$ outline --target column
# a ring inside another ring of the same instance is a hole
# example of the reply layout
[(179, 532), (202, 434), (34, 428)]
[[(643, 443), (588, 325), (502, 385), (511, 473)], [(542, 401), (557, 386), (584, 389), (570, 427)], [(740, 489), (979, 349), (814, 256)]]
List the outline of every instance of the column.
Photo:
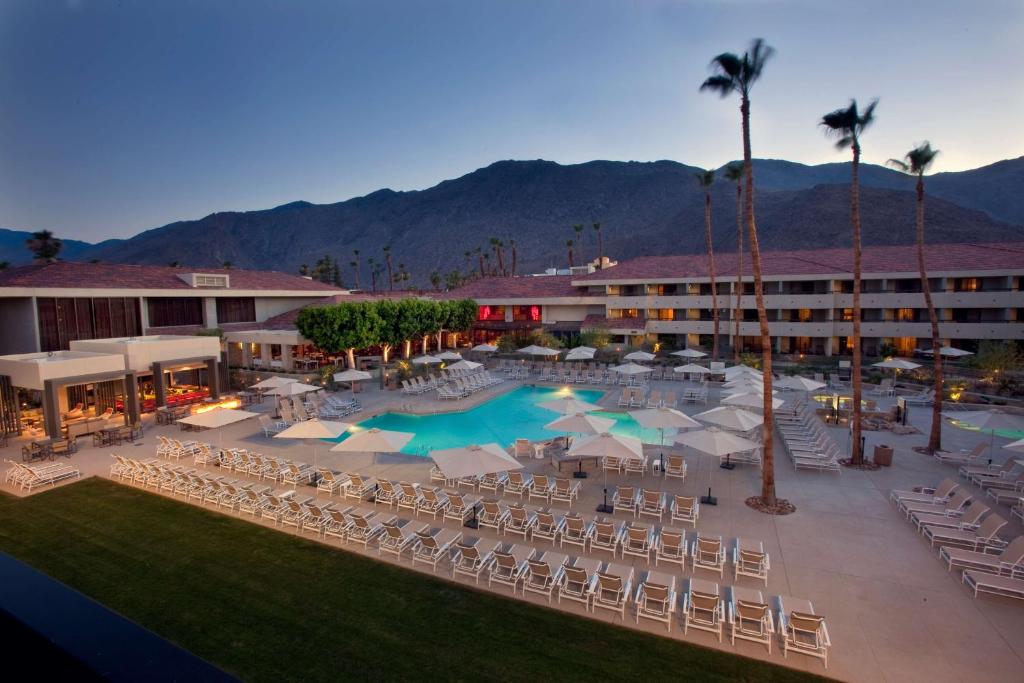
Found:
[(248, 368), (252, 366), (252, 347), (251, 342), (244, 341), (240, 343), (241, 345), (241, 362), (243, 367)]
[(51, 438), (59, 438), (61, 435), (61, 421), (59, 395), (59, 391), (61, 387), (56, 385), (53, 380), (45, 380), (44, 385), (43, 403), (44, 427), (46, 435)]
[(261, 358), (263, 362), (263, 366), (268, 369), (272, 368), (271, 367), (272, 355), (271, 348), (271, 344), (267, 343), (261, 343), (260, 347), (261, 353)]
[(127, 424), (132, 425), (141, 421), (141, 413), (139, 395), (139, 390), (136, 373), (130, 372), (125, 374), (124, 379), (124, 410)]
[(211, 358), (206, 361), (207, 373), (207, 379), (209, 387), (209, 397), (214, 400), (220, 399), (220, 385), (219, 364), (216, 358)]
[(291, 372), (294, 368), (294, 361), (292, 356), (293, 352), (293, 345), (281, 344), (281, 354), (282, 366), (284, 371)]
[(154, 362), (151, 367), (152, 369), (152, 378), (154, 389), (156, 407), (166, 407), (166, 391), (164, 369), (160, 362)]
[(218, 324), (216, 301), (216, 298), (212, 297), (207, 297), (203, 299), (204, 307), (204, 326), (208, 329), (212, 329), (217, 328)]

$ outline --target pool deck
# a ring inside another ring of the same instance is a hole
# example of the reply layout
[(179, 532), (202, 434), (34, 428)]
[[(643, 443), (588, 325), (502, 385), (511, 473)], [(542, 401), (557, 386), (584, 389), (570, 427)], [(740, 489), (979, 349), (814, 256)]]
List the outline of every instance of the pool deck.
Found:
[[(866, 432), (868, 453), (876, 443), (887, 443), (895, 449), (894, 466), (871, 472), (844, 469), (840, 474), (794, 471), (779, 442), (775, 443), (777, 493), (797, 505), (796, 514), (774, 518), (748, 508), (743, 500), (760, 492), (760, 473), (757, 467), (741, 466), (731, 471), (718, 468), (718, 459), (686, 451), (689, 473), (685, 481), (647, 476), (609, 476), (608, 487), (626, 483), (690, 495), (703, 495), (711, 487), (720, 504), (702, 507), (697, 529), (703, 533), (762, 540), (772, 560), (767, 589), (754, 579), (733, 580), (729, 564), (725, 578), (699, 571), (698, 577), (761, 589), (766, 596), (788, 595), (809, 599), (827, 619), (833, 644), (826, 672), (820, 661), (796, 654), (784, 660), (778, 647), (769, 655), (762, 646), (742, 641), (718, 643), (713, 635), (695, 630), (684, 636), (677, 620), (670, 637), (850, 681), (1024, 681), (1024, 603), (1007, 599), (973, 598), (954, 572), (948, 574), (935, 553), (887, 499), (890, 489), (933, 484), (945, 477), (956, 478), (956, 468), (909, 450), (926, 442), (923, 434), (900, 436), (887, 432)], [(147, 425), (142, 441), (113, 448), (84, 447), (70, 459), (85, 475), (107, 476), (112, 451), (134, 458), (153, 458), (156, 450), (155, 435), (182, 436), (306, 462), (314, 461), (313, 445), (291, 440), (266, 438), (252, 421), (201, 434), (183, 433), (176, 427)], [(322, 444), (315, 455), (319, 465), (391, 479), (429, 483), (430, 460), (414, 456), (330, 453)], [(522, 384), (510, 381), (460, 401), (442, 401), (369, 388), (358, 395), (365, 408), (359, 420), (386, 411), (432, 412), (463, 410)], [(601, 501), (603, 479), (593, 475), (584, 481), (580, 499), (572, 508), (587, 517)], [(946, 449), (969, 448), (987, 436), (944, 424), (943, 437)], [(625, 621), (600, 613), (588, 616), (665, 636), (664, 626), (651, 622), (635, 624), (630, 608)], [(931, 410), (919, 407), (911, 410), (910, 423), (926, 431)], [(528, 471), (549, 474), (553, 471), (547, 459), (527, 461)], [(690, 415), (717, 405), (718, 389), (712, 389), (708, 404), (685, 407)], [(4, 458), (20, 460), (20, 442), (15, 441), (3, 451)], [(1016, 519), (1000, 535), (1010, 539), (1024, 532)], [(1009, 440), (996, 437), (996, 462), (1017, 455), (997, 447)], [(608, 388), (601, 404), (613, 410), (618, 388)], [(841, 447), (846, 445), (846, 429), (835, 429), (832, 434)], [(644, 561), (626, 558), (615, 562), (647, 569)], [(553, 607), (582, 615), (580, 607), (564, 603)], [(654, 383), (654, 388), (679, 390), (679, 383)], [(690, 568), (671, 571), (684, 580), (694, 575)], [(516, 598), (547, 605), (539, 596), (521, 597)], [(659, 446), (647, 446), (649, 455), (662, 451)], [(999, 514), (1010, 517), (1004, 505)], [(345, 551), (360, 552), (346, 544)], [(666, 452), (683, 452), (676, 446)], [(486, 531), (472, 535), (494, 536)]]

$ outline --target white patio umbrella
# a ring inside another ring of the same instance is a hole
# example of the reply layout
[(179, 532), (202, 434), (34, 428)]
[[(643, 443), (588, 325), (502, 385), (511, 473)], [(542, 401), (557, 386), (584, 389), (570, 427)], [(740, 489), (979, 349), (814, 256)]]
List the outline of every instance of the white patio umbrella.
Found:
[(746, 392), (763, 393), (764, 389), (764, 384), (762, 379), (757, 377), (745, 375), (729, 380), (724, 383), (722, 388), (728, 393), (742, 393)]
[[(176, 422), (186, 424), (204, 429), (218, 429), (225, 426), (249, 419), (258, 415), (257, 413), (237, 409), (221, 408), (194, 414), (180, 419)], [(218, 433), (218, 442), (222, 441), (222, 435)]]
[(415, 437), (414, 433), (383, 430), (376, 428), (363, 429), (354, 425), (349, 427), (350, 435), (329, 450), (333, 452), (372, 452), (374, 469), (376, 468), (377, 454), (398, 452)]
[(773, 385), (782, 388), (805, 392), (814, 391), (827, 386), (826, 383), (800, 376), (785, 376), (774, 382)]
[(744, 365), (729, 366), (724, 371), (727, 380), (732, 379), (743, 374), (759, 377), (763, 376), (763, 372), (755, 368)]
[(698, 428), (702, 426), (692, 418), (679, 410), (668, 407), (658, 407), (643, 410), (629, 411), (629, 414), (644, 428), (659, 429), (661, 437), (661, 445), (664, 446), (664, 429), (685, 429)]
[[(524, 465), (511, 456), (498, 443), (487, 443), (480, 445), (470, 445), (456, 448), (433, 450), (429, 455), (447, 479), (487, 475), (505, 471), (522, 469)], [(477, 509), (474, 505), (472, 519), (464, 525), (470, 528), (477, 528)]]
[(430, 355), (423, 355), (413, 358), (411, 361), (412, 364), (417, 365), (422, 365), (439, 364), (443, 362), (440, 358)]
[(475, 352), (490, 353), (495, 352), (498, 350), (497, 346), (489, 344), (479, 344), (470, 349)]
[(462, 356), (458, 353), (453, 351), (445, 351), (436, 355), (437, 359), (438, 358), (445, 361), (450, 360), (455, 361), (462, 360)]
[(1002, 446), (1005, 448), (1011, 450), (1024, 452), (1024, 439), (1021, 439)]
[(274, 435), (274, 438), (309, 439), (313, 439), (314, 469), (318, 466), (318, 455), (317, 442), (324, 439), (335, 439), (352, 426), (348, 423), (323, 420), (312, 418), (312, 419), (296, 423)]
[[(956, 358), (972, 355), (974, 354), (971, 352), (953, 347), (941, 347), (939, 351), (940, 355), (945, 357)], [(934, 355), (934, 349), (923, 350), (922, 353), (928, 355)]]
[[(544, 425), (545, 428), (554, 431), (566, 432), (566, 450), (570, 445), (570, 434), (595, 434), (609, 431), (615, 423), (614, 419), (591, 415), (581, 412), (564, 415)], [(582, 461), (580, 459), (577, 478), (585, 478), (582, 469)]]
[(524, 347), (518, 350), (517, 353), (536, 356), (547, 356), (547, 357), (559, 355), (562, 350), (553, 349), (546, 347), (535, 345), (529, 345), (531, 346)]
[(295, 381), (271, 389), (266, 393), (281, 396), (292, 396), (301, 395), (313, 391), (317, 391), (323, 389), (320, 386), (310, 385)]
[(672, 372), (683, 374), (696, 374), (701, 375), (710, 374), (711, 370), (707, 367), (691, 363), (675, 367)]
[[(763, 408), (763, 393), (746, 392), (729, 395), (721, 400), (722, 405), (729, 405), (741, 407), (756, 408)], [(782, 399), (772, 398), (772, 408), (777, 408), (785, 403)]]
[(898, 370), (911, 370), (921, 367), (921, 365), (907, 360), (896, 358), (891, 358), (871, 365), (874, 367)]
[(707, 353), (692, 349), (685, 349), (673, 352), (670, 355), (686, 358), (699, 358), (707, 356)]
[(724, 469), (732, 469), (736, 466), (731, 463), (730, 458), (732, 453), (749, 451), (758, 448), (760, 444), (715, 427), (709, 427), (703, 430), (680, 433), (676, 438), (676, 443), (690, 447), (698, 451), (721, 458), (724, 455), (727, 460), (719, 465)]
[(569, 350), (565, 358), (566, 361), (587, 360), (593, 359), (593, 358), (597, 350), (591, 347), (581, 346)]
[(997, 430), (1012, 431), (1024, 431), (1024, 416), (1004, 412), (996, 408), (982, 411), (944, 412), (944, 416), (962, 425), (973, 427), (990, 434), (990, 453), (994, 451), (994, 435)]
[(482, 364), (477, 362), (466, 360), (460, 360), (447, 367), (450, 370), (473, 370), (482, 367)]
[(346, 382), (350, 383), (351, 390), (354, 398), (355, 389), (354, 389), (356, 381), (362, 381), (372, 379), (372, 375), (368, 372), (354, 369), (348, 369), (344, 371), (334, 374), (333, 377), (334, 381), (339, 382)]
[[(601, 458), (611, 457), (622, 459), (641, 459), (643, 455), (642, 442), (637, 438), (603, 432), (580, 439), (569, 449), (569, 455), (586, 456)], [(603, 513), (612, 513), (612, 508), (607, 503), (607, 470), (605, 470), (604, 503), (596, 510)]]
[(655, 354), (639, 350), (625, 355), (623, 360), (634, 361), (641, 361), (645, 362), (653, 360), (657, 357)]
[(271, 389), (291, 383), (297, 382), (297, 380), (293, 378), (287, 378), (278, 376), (274, 376), (261, 381), (249, 387), (251, 389), (255, 389), (259, 390), (264, 389)]
[(538, 403), (540, 407), (566, 415), (584, 412), (589, 412), (602, 409), (599, 405), (580, 400), (569, 395), (555, 399)]
[(729, 430), (741, 432), (747, 432), (762, 425), (764, 421), (762, 415), (733, 406), (720, 406), (692, 416), (696, 419)]
[(631, 362), (626, 364), (615, 366), (610, 369), (616, 372), (625, 375), (636, 375), (654, 372), (652, 368), (639, 365)]

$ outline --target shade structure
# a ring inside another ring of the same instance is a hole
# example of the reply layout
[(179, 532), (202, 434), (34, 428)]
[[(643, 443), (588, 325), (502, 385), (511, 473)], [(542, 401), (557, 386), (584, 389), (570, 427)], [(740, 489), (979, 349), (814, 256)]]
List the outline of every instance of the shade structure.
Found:
[(259, 382), (248, 388), (255, 389), (272, 389), (291, 383), (295, 383), (298, 381), (293, 378), (289, 378), (274, 376)]
[(707, 356), (707, 353), (692, 349), (687, 348), (677, 351), (671, 353), (670, 355), (672, 355), (684, 358), (699, 358)]
[(444, 352), (437, 354), (436, 357), (442, 360), (449, 361), (447, 360), (456, 361), (461, 360), (462, 358), (461, 354), (451, 351), (444, 351)]
[(588, 412), (602, 409), (599, 405), (577, 399), (570, 395), (537, 404), (541, 407), (565, 415)]
[(422, 365), (439, 364), (443, 362), (440, 358), (430, 355), (422, 355), (424, 356), (419, 356), (412, 359), (410, 363), (417, 365)]
[(764, 387), (763, 380), (758, 377), (750, 376), (745, 374), (727, 381), (723, 385), (723, 390), (732, 393), (741, 393), (749, 391), (755, 393), (763, 393)]
[(710, 369), (706, 367), (691, 363), (680, 366), (674, 368), (672, 372), (684, 374), (698, 374), (702, 375), (711, 373)]
[(764, 421), (762, 416), (735, 406), (720, 406), (692, 416), (697, 420), (729, 430), (743, 432), (747, 432), (761, 426)]
[(680, 433), (676, 438), (676, 443), (687, 446), (706, 454), (718, 457), (727, 456), (735, 453), (749, 451), (760, 447), (760, 444), (716, 427), (709, 427), (702, 430)]
[(274, 438), (309, 439), (335, 439), (350, 428), (350, 424), (341, 422), (322, 420), (314, 418), (293, 424), (284, 430), (274, 435)]
[(907, 360), (896, 358), (891, 358), (871, 365), (874, 367), (898, 370), (911, 370), (921, 367), (921, 365)]
[(697, 421), (679, 410), (667, 407), (653, 408), (633, 411), (629, 413), (642, 427), (654, 429), (684, 429), (697, 428), (701, 426)]
[(333, 379), (338, 382), (349, 382), (362, 381), (372, 379), (372, 375), (368, 372), (354, 369), (349, 369), (342, 372), (337, 373), (333, 375)]
[(569, 454), (577, 456), (606, 457), (625, 459), (639, 459), (643, 458), (642, 442), (638, 438), (614, 434), (607, 432), (603, 432), (577, 440), (569, 450)]
[(434, 450), (429, 454), (437, 466), (446, 477), (451, 479), (492, 474), (503, 471), (523, 469), (523, 464), (510, 455), (496, 443), (488, 443), (480, 445), (471, 445), (455, 448)]
[(207, 429), (215, 429), (239, 422), (259, 415), (253, 412), (235, 409), (223, 408), (217, 408), (215, 409), (181, 418), (177, 422)]
[(281, 396), (290, 396), (301, 395), (313, 391), (319, 391), (322, 387), (296, 382), (292, 382), (272, 389), (266, 393)]
[(488, 344), (481, 344), (474, 346), (471, 350), (475, 352), (491, 353), (497, 351), (498, 347), (494, 345)]
[(800, 391), (813, 391), (827, 386), (826, 383), (800, 376), (787, 376), (781, 378), (773, 383), (773, 385), (782, 388)]
[(460, 360), (447, 367), (450, 370), (473, 370), (482, 367), (482, 364), (477, 362), (466, 360)]
[(613, 419), (587, 414), (583, 412), (578, 412), (560, 417), (551, 422), (544, 425), (545, 429), (569, 433), (582, 434), (594, 434), (608, 431), (616, 423)]
[[(758, 408), (763, 408), (763, 402), (764, 398), (761, 393), (746, 392), (729, 395), (721, 400), (722, 405), (729, 405), (741, 407)], [(784, 401), (776, 398), (772, 398), (772, 407), (777, 408), (784, 404)]]
[(991, 409), (982, 411), (944, 412), (944, 416), (955, 421), (961, 425), (974, 427), (990, 435), (990, 453), (994, 451), (994, 438), (996, 430), (1015, 431), (1024, 431), (1024, 417), (998, 410)]
[(383, 430), (376, 428), (354, 430), (347, 438), (330, 449), (333, 452), (399, 452), (415, 435), (414, 433)]
[(569, 361), (580, 360), (592, 360), (597, 350), (591, 347), (581, 346), (569, 350), (566, 355), (565, 360)]
[[(973, 355), (973, 353), (965, 350), (946, 346), (948, 347), (941, 347), (939, 351), (940, 355), (945, 357), (954, 358), (965, 357), (963, 356)], [(920, 352), (927, 355), (934, 355), (934, 349), (929, 349)]]
[(558, 355), (562, 352), (556, 349), (535, 345), (531, 345), (526, 347), (521, 348), (516, 352), (522, 354), (540, 356), (554, 356)]
[(645, 362), (654, 360), (656, 358), (655, 354), (639, 350), (628, 353), (624, 356), (624, 360), (633, 361), (640, 361)]
[(612, 367), (611, 370), (618, 373), (626, 375), (636, 375), (653, 372), (652, 368), (643, 366), (633, 363), (624, 364)]

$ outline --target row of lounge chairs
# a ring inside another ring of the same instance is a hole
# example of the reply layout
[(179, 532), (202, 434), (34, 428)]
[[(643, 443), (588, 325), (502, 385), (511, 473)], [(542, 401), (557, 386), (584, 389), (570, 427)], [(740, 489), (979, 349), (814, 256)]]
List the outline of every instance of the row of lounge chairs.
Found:
[(69, 464), (63, 463), (50, 463), (30, 465), (7, 460), (11, 467), (5, 472), (5, 483), (17, 487), (21, 490), (29, 492), (36, 488), (48, 485), (52, 486), (61, 481), (81, 477), (79, 469)]
[(993, 512), (981, 500), (975, 501), (971, 491), (950, 479), (946, 479), (931, 487), (919, 487), (909, 490), (892, 490), (889, 498), (930, 543), (933, 548), (937, 546), (940, 559), (945, 563), (949, 571), (956, 569), (962, 572), (962, 581), (971, 588), (976, 597), (983, 592), (1024, 599), (1024, 535), (1009, 542), (999, 537), (998, 532), (1008, 523), (1004, 518)]
[(279, 397), (279, 403), (280, 417), (277, 423), (276, 427), (283, 429), (293, 424), (305, 421), (315, 417), (321, 419), (338, 419), (352, 415), (362, 410), (361, 404), (353, 397), (345, 398), (323, 394), (323, 392), (309, 392), (304, 400), (297, 397), (293, 400), (286, 397)]
[(505, 380), (494, 375), (483, 369), (469, 372), (463, 376), (454, 378), (437, 388), (437, 397), (442, 400), (457, 400), (501, 383)]
[(806, 402), (791, 402), (792, 406), (787, 409), (783, 408), (774, 412), (776, 430), (780, 436), (795, 469), (809, 469), (839, 472), (838, 458), (841, 454), (839, 448), (818, 417), (808, 406)]

